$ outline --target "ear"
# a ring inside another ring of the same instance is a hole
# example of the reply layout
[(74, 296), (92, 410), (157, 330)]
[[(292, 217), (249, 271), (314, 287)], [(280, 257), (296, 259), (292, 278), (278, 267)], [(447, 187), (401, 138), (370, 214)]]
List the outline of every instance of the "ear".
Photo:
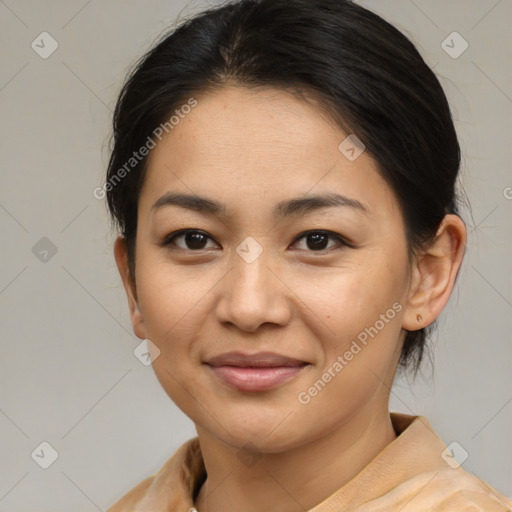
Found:
[(131, 277), (128, 262), (128, 256), (126, 240), (123, 236), (119, 236), (116, 240), (114, 246), (114, 254), (118, 270), (120, 274), (127, 297), (132, 325), (135, 335), (140, 339), (146, 339), (146, 328), (145, 330), (143, 315), (138, 304), (135, 280), (135, 276)]
[[(464, 256), (467, 238), (467, 233), (465, 225), (461, 218), (454, 214), (448, 214), (444, 218), (430, 247), (415, 258), (412, 267), (412, 274), (410, 291), (403, 319), (402, 327), (406, 330), (413, 331), (423, 328), (434, 322), (445, 306), (449, 299), (460, 267)], [(418, 315), (422, 318), (420, 322)]]

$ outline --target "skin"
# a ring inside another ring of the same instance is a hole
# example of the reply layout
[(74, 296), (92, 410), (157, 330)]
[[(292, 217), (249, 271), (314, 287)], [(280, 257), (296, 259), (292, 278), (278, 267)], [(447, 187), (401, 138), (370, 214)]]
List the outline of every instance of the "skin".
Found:
[[(115, 242), (115, 257), (127, 295), (134, 333), (141, 339), (149, 338), (161, 351), (152, 366), (167, 395), (195, 422), (208, 475), (195, 504), (199, 511), (218, 512), (226, 510), (298, 512), (312, 508), (354, 477), (396, 436), (389, 417), (388, 400), (406, 330), (416, 330), (433, 322), (447, 303), (463, 258), (466, 241), (465, 224), (455, 214), (446, 216), (432, 245), (409, 262), (404, 222), (394, 193), (379, 174), (376, 162), (365, 152), (351, 162), (337, 148), (347, 135), (320, 113), (314, 105), (284, 91), (227, 86), (215, 92), (196, 96), (198, 104), (150, 153), (147, 175), (139, 198), (135, 285), (129, 275), (125, 240), (121, 236)], [(214, 355), (236, 350), (245, 352), (272, 351), (310, 363), (298, 376), (273, 390), (251, 393), (234, 390), (217, 378), (203, 362)], [(296, 398), (319, 380), (365, 328), (372, 326), (397, 302), (402, 308), (306, 405)], [(349, 207), (330, 207), (284, 218), (273, 217), (273, 209), (281, 201), (332, 192), (360, 201), (368, 213)], [(227, 206), (226, 218), (171, 205), (152, 210), (153, 204), (168, 191), (206, 196)], [(204, 249), (190, 249), (182, 235), (167, 247), (161, 244), (169, 234), (183, 228), (205, 232)], [(324, 250), (318, 250), (302, 233), (327, 229), (350, 242), (348, 247), (332, 237)], [(253, 237), (264, 251), (249, 264), (235, 250), (246, 237)], [(242, 447), (258, 460), (254, 465), (245, 465), (237, 455)]]

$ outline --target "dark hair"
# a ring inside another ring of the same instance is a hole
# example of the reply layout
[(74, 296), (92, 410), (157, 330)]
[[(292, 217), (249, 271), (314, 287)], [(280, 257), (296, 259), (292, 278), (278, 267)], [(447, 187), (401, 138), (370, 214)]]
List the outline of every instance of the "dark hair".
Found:
[[(395, 193), (406, 223), (409, 257), (432, 240), (445, 214), (457, 212), (455, 186), (460, 164), (460, 150), (448, 103), (439, 81), (409, 39), (382, 18), (349, 0), (239, 0), (205, 11), (186, 21), (166, 36), (138, 62), (122, 89), (116, 105), (113, 122), (113, 143), (107, 174), (107, 200), (113, 222), (126, 238), (131, 276), (135, 281), (135, 247), (138, 200), (146, 169), (147, 157), (141, 158), (128, 172), (120, 173), (135, 151), (154, 138), (154, 129), (166, 122), (171, 114), (193, 96), (231, 84), (247, 87), (274, 87), (292, 92), (314, 100), (319, 108), (347, 133), (355, 134), (366, 146), (366, 150), (376, 161), (383, 177)], [(407, 332), (400, 358), (400, 367), (418, 370), (433, 323), (425, 329)]]

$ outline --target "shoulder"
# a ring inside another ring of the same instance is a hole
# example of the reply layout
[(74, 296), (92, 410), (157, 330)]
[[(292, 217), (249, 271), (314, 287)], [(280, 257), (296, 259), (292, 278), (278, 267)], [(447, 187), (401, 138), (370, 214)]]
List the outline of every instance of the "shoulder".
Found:
[(138, 484), (106, 510), (106, 512), (122, 512), (140, 510), (139, 506), (148, 494), (149, 490), (152, 486), (155, 480), (155, 475), (147, 478)]
[(187, 510), (191, 504), (190, 489), (194, 488), (205, 472), (204, 466), (197, 437), (189, 440), (179, 447), (175, 453), (165, 462), (158, 472), (142, 481), (112, 505), (106, 512), (155, 512), (155, 510)]
[(459, 465), (451, 464), (447, 457), (447, 447), (424, 416), (413, 416), (395, 413), (391, 413), (391, 419), (398, 437), (388, 445), (361, 476), (368, 487), (372, 488), (374, 492), (367, 492), (365, 498), (350, 511), (365, 512), (380, 512), (384, 510), (399, 510), (403, 512), (457, 512), (470, 511), (501, 512), (512, 511), (512, 502), (508, 498), (474, 475), (466, 471)]
[(460, 467), (455, 469), (449, 467), (421, 473), (405, 481), (383, 496), (373, 500), (358, 508), (356, 512), (375, 512), (383, 510), (401, 510), (401, 512), (416, 512), (428, 510), (434, 512), (459, 512), (468, 511), (503, 512), (512, 511), (512, 501), (472, 474), (465, 471)]

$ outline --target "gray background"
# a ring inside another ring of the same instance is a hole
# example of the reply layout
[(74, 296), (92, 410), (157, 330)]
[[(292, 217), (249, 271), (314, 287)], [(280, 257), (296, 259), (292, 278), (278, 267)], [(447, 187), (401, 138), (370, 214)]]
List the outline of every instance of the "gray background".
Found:
[[(103, 202), (93, 198), (92, 190), (101, 184), (106, 162), (111, 109), (128, 68), (168, 26), (206, 6), (206, 1), (187, 4), (185, 0), (78, 0), (68, 1), (0, 0), (0, 132), (1, 154), (0, 221), (2, 244), (0, 274), (1, 347), (0, 370), (0, 511), (102, 511), (134, 485), (157, 470), (182, 442), (196, 434), (192, 423), (168, 400), (149, 367), (143, 366), (132, 354), (139, 341), (131, 332), (126, 301), (112, 254), (112, 237)], [(391, 410), (425, 415), (446, 443), (457, 441), (470, 454), (463, 466), (505, 494), (512, 497), (512, 271), (512, 175), (510, 168), (512, 139), (511, 0), (365, 0), (360, 3), (382, 15), (411, 37), (440, 79), (450, 100), (464, 156), (461, 180), (473, 208), (463, 212), (469, 231), (469, 248), (455, 292), (440, 319), (440, 328), (433, 340), (436, 370), (432, 378), (428, 367), (415, 382), (400, 377), (392, 391)], [(42, 469), (30, 456), (43, 440), (56, 448), (59, 458), (47, 469)], [(60, 46), (47, 60), (40, 57), (30, 45), (45, 30)], [(455, 30), (469, 43), (469, 48), (455, 60), (440, 45)], [(45, 256), (32, 248), (45, 236), (58, 250)]]

